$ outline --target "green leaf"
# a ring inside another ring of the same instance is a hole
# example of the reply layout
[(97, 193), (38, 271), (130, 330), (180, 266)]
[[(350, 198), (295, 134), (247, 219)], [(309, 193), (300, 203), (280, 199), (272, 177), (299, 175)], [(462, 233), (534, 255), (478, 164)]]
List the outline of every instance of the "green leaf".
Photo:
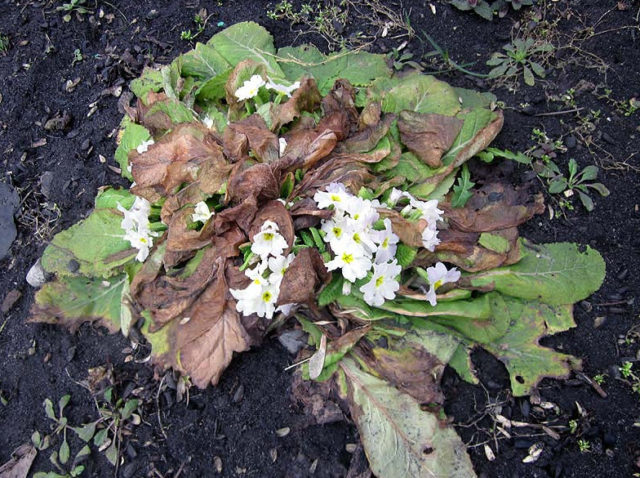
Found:
[(530, 68), (525, 65), (523, 65), (524, 80), (526, 84), (530, 86), (534, 86), (535, 84), (535, 80), (532, 72)]
[(195, 117), (193, 111), (183, 103), (174, 99), (168, 99), (164, 101), (158, 101), (154, 103), (144, 116), (147, 117), (157, 114), (161, 114), (166, 115), (173, 124), (188, 123), (195, 121)]
[(319, 250), (320, 253), (324, 253), (326, 249), (326, 247), (324, 241), (321, 236), (320, 233), (317, 228), (313, 227), (310, 227), (309, 230), (313, 238), (315, 247)]
[(391, 71), (387, 65), (384, 55), (377, 54), (361, 51), (351, 51), (345, 50), (326, 56), (313, 45), (303, 45), (296, 47), (285, 47), (278, 50), (278, 61), (288, 80), (295, 81), (306, 75), (314, 77), (320, 91), (323, 95), (328, 93), (336, 79), (343, 78), (356, 86), (367, 86), (376, 78), (391, 76)]
[(498, 157), (515, 161), (522, 164), (529, 165), (531, 164), (531, 159), (522, 152), (513, 152), (509, 150), (501, 150), (497, 148), (489, 147), (484, 151)]
[(467, 276), (466, 279), (475, 287), (493, 286), (495, 290), (507, 295), (529, 300), (537, 300), (551, 305), (575, 303), (588, 297), (601, 286), (605, 275), (605, 264), (600, 254), (588, 246), (582, 251), (576, 243), (554, 243), (539, 245), (525, 243), (522, 247), (523, 257), (521, 261), (515, 264)]
[(574, 158), (569, 159), (568, 168), (570, 175), (570, 179), (574, 178), (578, 172), (578, 165)]
[(58, 405), (59, 413), (61, 417), (63, 414), (64, 409), (68, 404), (70, 400), (71, 396), (67, 394), (60, 398)]
[(511, 247), (509, 241), (502, 236), (485, 232), (480, 235), (478, 242), (478, 244), (492, 251), (499, 253), (507, 253)]
[(338, 272), (334, 272), (332, 275), (332, 281), (323, 288), (319, 294), (317, 299), (319, 307), (324, 307), (337, 300), (342, 294), (342, 290), (344, 279), (342, 275)]
[(592, 181), (596, 179), (597, 179), (598, 173), (598, 169), (597, 167), (593, 165), (589, 165), (583, 169), (580, 175), (581, 177), (581, 181)]
[(226, 60), (217, 49), (208, 44), (197, 43), (195, 48), (181, 56), (181, 76), (186, 77), (190, 76), (205, 80), (209, 80), (231, 70), (235, 65)]
[(121, 416), (122, 420), (127, 420), (139, 406), (139, 400), (137, 399), (132, 399), (126, 401), (125, 405), (121, 411)]
[(474, 12), (486, 20), (492, 21), (493, 17), (493, 10), (490, 5), (486, 1), (480, 0), (474, 8)]
[(129, 180), (133, 179), (130, 172), (128, 170), (128, 156), (129, 152), (136, 149), (140, 144), (152, 138), (150, 132), (144, 127), (131, 121), (128, 116), (125, 116), (122, 121), (121, 126), (121, 134), (119, 143), (114, 156), (121, 169), (121, 175)]
[[(243, 60), (250, 59), (265, 65), (270, 76), (277, 78), (281, 78), (285, 75), (276, 60), (274, 43), (272, 35), (262, 26), (254, 22), (241, 22), (231, 26), (213, 36), (206, 44), (211, 47), (233, 68)], [(219, 74), (222, 70), (215, 72)]]
[(70, 451), (69, 446), (65, 438), (63, 441), (60, 447), (59, 453), (59, 457), (60, 463), (65, 464), (68, 462), (70, 455)]
[(610, 192), (603, 184), (599, 183), (594, 183), (590, 184), (587, 184), (586, 186), (595, 190), (602, 196), (604, 197), (609, 196)]
[(555, 321), (555, 315), (566, 316), (566, 309), (571, 306), (562, 306), (550, 307), (534, 302), (525, 302), (506, 297), (505, 319), (510, 325), (503, 337), (490, 344), (486, 344), (482, 346), (504, 363), (510, 375), (511, 385), (514, 396), (528, 395), (541, 379), (546, 377), (567, 378), (573, 368), (579, 368), (580, 361), (571, 356), (560, 353), (538, 344), (541, 337), (547, 334), (546, 321)]
[(74, 432), (79, 436), (79, 438), (85, 442), (89, 442), (95, 434), (96, 427), (98, 422), (92, 422), (87, 424), (76, 427), (71, 427)]
[[(496, 118), (496, 114), (489, 110), (477, 108), (463, 115), (464, 123), (451, 148), (442, 156), (442, 162), (446, 165), (452, 164), (458, 166), (484, 148), (493, 140), (493, 134), (485, 137), (481, 134), (492, 122)], [(495, 134), (497, 135), (499, 129), (496, 129)]]
[(419, 74), (412, 74), (404, 78), (383, 96), (382, 105), (382, 111), (389, 113), (397, 113), (406, 110), (422, 113), (435, 113), (450, 116), (456, 115), (460, 110), (460, 102), (456, 91), (446, 83), (438, 80), (431, 76)]
[(578, 191), (579, 199), (580, 197), (581, 202), (587, 211), (592, 212), (595, 207), (593, 201), (588, 194), (586, 194), (580, 191)]
[(530, 61), (529, 64), (534, 73), (540, 77), (541, 78), (545, 78), (545, 69), (540, 64), (536, 62)]
[(196, 98), (200, 101), (218, 101), (225, 98), (226, 94), (225, 86), (233, 69), (228, 69), (222, 73), (208, 80), (199, 87), (196, 91)]
[(104, 443), (107, 438), (108, 431), (107, 427), (103, 429), (99, 430), (95, 435), (93, 439), (94, 445), (98, 447), (99, 447)]
[[(121, 213), (115, 209), (109, 208), (98, 208), (91, 213), (88, 218), (55, 235), (49, 246), (45, 249), (42, 259), (42, 266), (48, 273), (56, 273), (59, 277), (80, 274), (95, 277), (108, 277), (119, 272), (124, 264), (132, 260), (137, 252), (124, 237), (124, 232), (120, 226), (123, 217)], [(100, 195), (95, 202), (101, 203)]]
[(52, 401), (49, 398), (45, 399), (43, 405), (44, 403), (45, 412), (48, 418), (55, 420), (56, 418), (54, 410)]
[(480, 92), (473, 90), (458, 87), (454, 87), (454, 90), (460, 102), (462, 109), (470, 109), (483, 108), (490, 109), (492, 105), (497, 102), (497, 98), (493, 93), (487, 92)]
[(470, 180), (470, 173), (466, 164), (463, 164), (462, 171), (457, 183), (453, 188), (453, 194), (451, 200), (451, 206), (454, 208), (462, 208), (473, 195), (471, 188), (476, 184)]
[(111, 444), (107, 449), (105, 452), (105, 456), (110, 463), (114, 466), (116, 466), (118, 461), (118, 450), (116, 444), (116, 440), (114, 439)]
[(385, 381), (379, 379), (361, 370), (352, 359), (343, 359), (339, 365), (346, 376), (349, 390), (348, 397), (351, 414), (358, 427), (371, 469), (376, 476), (389, 478), (454, 476), (458, 478), (474, 477), (473, 467), (462, 442), (453, 428), (444, 424), (436, 415), (422, 409), (417, 401), (407, 394), (402, 393)]
[(475, 370), (471, 361), (471, 350), (465, 344), (460, 344), (452, 356), (448, 364), (450, 366), (454, 369), (463, 380), (473, 384), (478, 384), (479, 380), (476, 375)]
[(79, 277), (59, 277), (56, 281), (47, 283), (37, 292), (31, 321), (49, 323), (68, 326), (73, 330), (77, 329), (84, 321), (97, 321), (114, 333), (120, 330), (121, 304), (122, 289), (128, 277), (124, 274), (107, 279)]
[(400, 243), (397, 245), (396, 256), (398, 263), (401, 267), (405, 268), (409, 267), (414, 260), (417, 254), (417, 248), (409, 246), (403, 243)]
[(161, 71), (153, 68), (145, 67), (141, 76), (133, 80), (130, 84), (131, 91), (140, 99), (145, 102), (147, 94), (151, 91), (158, 92), (163, 89), (163, 80)]
[(568, 186), (567, 182), (564, 177), (560, 177), (551, 181), (549, 184), (548, 190), (550, 194), (557, 194), (562, 193), (566, 188), (567, 190)]

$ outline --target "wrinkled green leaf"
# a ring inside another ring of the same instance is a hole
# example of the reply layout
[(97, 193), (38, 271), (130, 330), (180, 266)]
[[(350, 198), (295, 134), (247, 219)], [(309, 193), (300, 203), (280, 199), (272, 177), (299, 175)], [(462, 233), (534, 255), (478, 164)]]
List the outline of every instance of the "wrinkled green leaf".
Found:
[(356, 423), (372, 470), (375, 475), (387, 478), (428, 476), (465, 478), (475, 476), (471, 462), (466, 452), (465, 447), (453, 428), (447, 426), (434, 414), (422, 410), (419, 403), (412, 397), (399, 391), (385, 382), (361, 370), (352, 359), (344, 359), (340, 365), (346, 376), (349, 390), (348, 398), (352, 417)]
[(128, 116), (125, 116), (121, 124), (122, 132), (119, 143), (114, 156), (121, 169), (121, 175), (129, 180), (133, 180), (132, 176), (128, 169), (129, 164), (128, 159), (129, 152), (136, 149), (140, 145), (151, 138), (150, 132), (144, 127), (131, 121)]
[(420, 113), (435, 113), (450, 116), (456, 115), (460, 110), (460, 102), (456, 91), (446, 83), (438, 80), (434, 77), (420, 74), (413, 74), (404, 78), (383, 96), (382, 109), (385, 112), (398, 113), (403, 110), (414, 111)]
[(525, 243), (522, 248), (523, 257), (521, 261), (513, 265), (502, 267), (468, 276), (471, 285), (477, 287), (494, 286), (495, 290), (507, 295), (524, 299), (541, 301), (552, 305), (574, 303), (586, 298), (599, 288), (604, 280), (605, 264), (600, 254), (595, 250), (587, 246), (582, 252), (577, 244), (569, 243), (555, 243), (540, 245)]

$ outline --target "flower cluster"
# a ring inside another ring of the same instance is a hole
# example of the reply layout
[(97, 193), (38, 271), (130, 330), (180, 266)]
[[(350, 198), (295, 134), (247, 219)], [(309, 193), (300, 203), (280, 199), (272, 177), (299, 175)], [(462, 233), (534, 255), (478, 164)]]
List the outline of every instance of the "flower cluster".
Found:
[(432, 252), (440, 242), (438, 236), (437, 223), (441, 218), (443, 211), (438, 208), (438, 200), (421, 201), (412, 196), (410, 193), (393, 188), (386, 203), (391, 207), (395, 207), (403, 198), (409, 199), (409, 203), (403, 208), (401, 212), (404, 216), (411, 217), (416, 215), (428, 223), (422, 233), (422, 237), (423, 247)]
[(276, 308), (276, 303), (279, 295), (281, 282), (287, 269), (294, 258), (293, 253), (285, 256), (284, 252), (288, 246), (287, 241), (278, 231), (278, 225), (271, 221), (265, 221), (259, 233), (254, 236), (251, 251), (256, 259), (254, 267), (245, 271), (245, 275), (252, 281), (245, 289), (230, 289), (231, 293), (237, 302), (236, 310), (246, 316), (253, 314), (271, 319), (276, 311), (285, 309)]
[(332, 183), (323, 191), (316, 192), (314, 199), (320, 209), (333, 208), (334, 214), (332, 218), (322, 222), (321, 228), (324, 234), (324, 241), (329, 244), (334, 254), (334, 258), (325, 264), (330, 272), (339, 268), (346, 282), (346, 289), (350, 290), (350, 285), (358, 280), (366, 278), (371, 270), (372, 278), (358, 289), (364, 294), (364, 299), (369, 305), (378, 306), (383, 304), (385, 300), (392, 300), (400, 286), (396, 278), (402, 271), (395, 258), (399, 237), (392, 231), (390, 219), (386, 219), (382, 222), (383, 228), (374, 229), (374, 225), (379, 219), (377, 208), (381, 206), (377, 200), (367, 200), (350, 194), (341, 183)]
[(268, 77), (266, 82), (260, 75), (253, 75), (250, 79), (245, 81), (242, 86), (237, 89), (235, 93), (236, 98), (241, 101), (250, 99), (255, 97), (258, 95), (260, 88), (264, 87), (275, 91), (280, 95), (290, 97), (293, 92), (300, 87), (300, 82), (297, 81), (289, 86), (282, 84), (276, 83)]
[(125, 232), (124, 239), (129, 241), (132, 247), (139, 249), (135, 259), (140, 262), (144, 262), (148, 256), (150, 248), (153, 246), (153, 237), (157, 237), (159, 234), (150, 230), (149, 216), (151, 208), (149, 201), (137, 196), (130, 210), (117, 203), (117, 209), (125, 215), (121, 223), (121, 227)]

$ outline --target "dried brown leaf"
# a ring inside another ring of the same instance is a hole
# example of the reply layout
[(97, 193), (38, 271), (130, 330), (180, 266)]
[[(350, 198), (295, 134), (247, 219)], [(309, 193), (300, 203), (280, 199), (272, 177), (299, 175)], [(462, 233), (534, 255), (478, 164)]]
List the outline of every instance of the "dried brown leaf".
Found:
[(462, 127), (463, 121), (454, 117), (435, 114), (428, 114), (409, 111), (404, 111), (399, 114), (398, 124), (401, 140), (419, 159), (434, 169), (442, 166), (441, 156), (451, 147)]

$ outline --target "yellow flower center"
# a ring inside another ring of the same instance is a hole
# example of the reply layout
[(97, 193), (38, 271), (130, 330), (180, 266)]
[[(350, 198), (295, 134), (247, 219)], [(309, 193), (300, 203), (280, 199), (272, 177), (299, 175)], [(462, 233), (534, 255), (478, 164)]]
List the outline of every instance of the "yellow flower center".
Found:
[(253, 280), (253, 283), (259, 285), (261, 284), (261, 281), (257, 278)]
[(354, 241), (358, 244), (362, 243), (361, 242), (361, 239), (358, 233), (354, 233), (353, 238)]
[(269, 303), (271, 301), (272, 297), (272, 296), (271, 292), (267, 291), (263, 293), (262, 298), (265, 303)]
[(376, 287), (380, 287), (384, 282), (384, 278), (383, 276), (379, 276), (376, 280), (375, 285)]
[(332, 201), (337, 202), (341, 202), (341, 199), (339, 195), (335, 194), (331, 194), (330, 197)]
[(266, 232), (265, 234), (264, 232), (264, 236), (263, 236), (266, 241), (270, 241), (273, 240), (275, 234)]
[(336, 226), (332, 228), (332, 232), (333, 232), (336, 238), (340, 238), (342, 234), (342, 228)]
[(145, 238), (140, 238), (140, 242), (144, 244), (148, 243), (147, 242), (147, 239)]
[(443, 285), (443, 280), (441, 279), (437, 281), (436, 281), (434, 285), (434, 289), (437, 289)]
[(352, 254), (349, 254), (345, 252), (342, 256), (342, 259), (345, 264), (349, 264), (353, 262), (354, 259)]
[(388, 238), (385, 238), (382, 244), (381, 243), (381, 247), (385, 249), (388, 248), (389, 243)]

